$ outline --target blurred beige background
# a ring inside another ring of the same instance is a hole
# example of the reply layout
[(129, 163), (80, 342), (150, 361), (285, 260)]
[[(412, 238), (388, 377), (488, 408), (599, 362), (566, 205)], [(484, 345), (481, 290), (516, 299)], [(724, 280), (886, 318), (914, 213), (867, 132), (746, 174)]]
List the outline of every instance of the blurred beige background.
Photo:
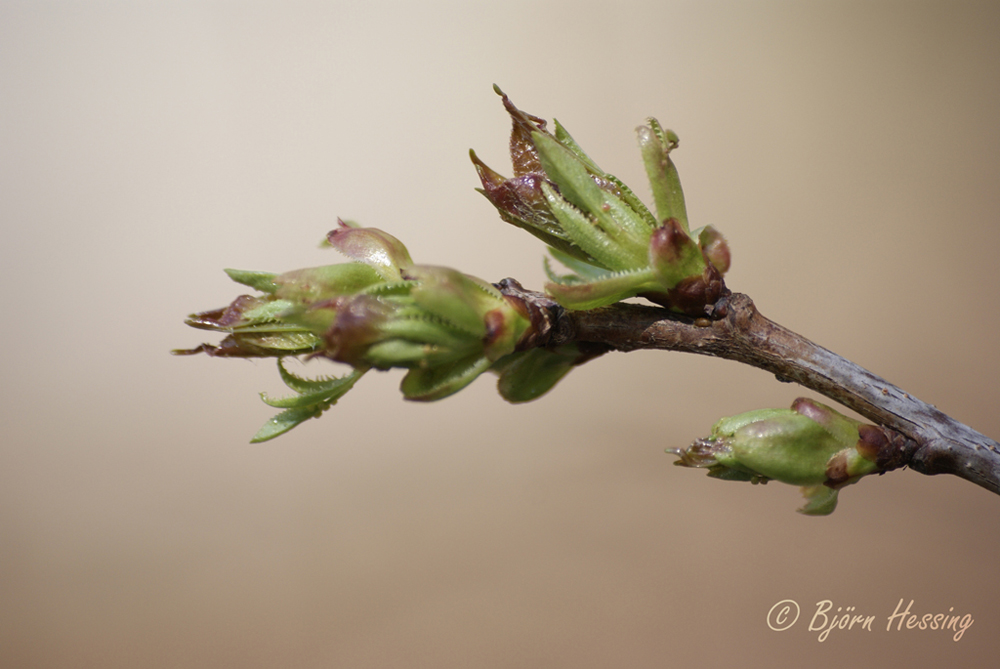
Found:
[[(872, 665), (983, 666), (1000, 654), (1000, 499), (961, 480), (899, 471), (845, 490), (831, 518), (802, 518), (797, 489), (718, 482), (675, 466), (663, 450), (706, 434), (717, 418), (761, 406), (787, 406), (802, 390), (733, 363), (668, 353), (611, 354), (575, 372), (544, 400), (518, 408), (503, 403), (488, 378), (434, 406), (402, 402), (396, 373), (371, 375), (329, 413), (274, 442), (249, 446), (248, 438), (272, 414), (256, 393), (283, 389), (272, 363), (170, 357), (167, 351), (206, 339), (181, 323), (188, 312), (224, 305), (241, 291), (220, 270), (229, 267), (280, 271), (341, 260), (316, 246), (338, 215), (383, 228), (402, 239), (419, 262), (447, 264), (495, 281), (507, 275), (540, 286), (542, 245), (501, 221), (478, 193), (467, 149), (505, 172), (508, 122), (490, 84), (498, 83), (527, 111), (562, 121), (601, 166), (647, 194), (632, 129), (653, 114), (681, 135), (678, 161), (694, 224), (720, 227), (735, 250), (729, 286), (752, 295), (764, 314), (847, 356), (992, 437), (1000, 436), (997, 344), (1000, 234), (1000, 13), (996, 4), (688, 2), (592, 3), (0, 3), (0, 209), (4, 303), (0, 456), (0, 664), (7, 667), (591, 667)], [(948, 632), (884, 629), (901, 598), (917, 613), (969, 613), (975, 622), (957, 643)], [(835, 631), (822, 644), (807, 625), (821, 600), (877, 618), (872, 630)], [(785, 598), (801, 604), (801, 620), (784, 633), (768, 629), (767, 612)]]

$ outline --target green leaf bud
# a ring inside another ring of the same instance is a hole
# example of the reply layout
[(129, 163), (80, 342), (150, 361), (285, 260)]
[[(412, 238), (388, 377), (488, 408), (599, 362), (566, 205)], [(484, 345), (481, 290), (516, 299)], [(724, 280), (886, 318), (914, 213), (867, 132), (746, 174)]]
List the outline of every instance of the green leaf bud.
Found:
[(865, 438), (861, 433), (878, 429), (845, 416), (825, 405), (806, 398), (797, 398), (790, 409), (768, 409), (753, 411), (720, 420), (714, 427), (710, 437), (698, 440), (685, 449), (668, 449), (680, 458), (675, 464), (708, 469), (711, 476), (728, 480), (777, 481), (802, 487), (808, 503), (799, 511), (811, 515), (822, 515), (832, 512), (836, 505), (836, 491), (866, 475), (882, 471), (877, 464), (877, 454), (871, 447), (873, 437)]
[[(253, 440), (270, 439), (323, 412), (369, 368), (386, 369), (397, 367), (408, 369), (400, 388), (407, 399), (427, 401), (443, 398), (465, 387), (500, 359), (512, 354), (532, 324), (527, 314), (490, 283), (448, 268), (414, 265), (403, 243), (381, 230), (358, 227), (341, 221), (339, 227), (328, 235), (329, 244), (356, 262), (295, 270), (281, 274), (228, 270), (230, 278), (261, 291), (263, 296), (242, 295), (225, 308), (193, 314), (187, 321), (190, 326), (226, 333), (222, 342), (174, 352), (180, 354), (204, 353), (224, 357), (278, 357), (282, 378), (298, 395), (276, 399), (264, 396), (264, 402), (285, 410), (262, 428)], [(293, 376), (280, 363), (280, 357), (302, 353), (352, 365), (355, 372), (341, 379), (310, 381)]]

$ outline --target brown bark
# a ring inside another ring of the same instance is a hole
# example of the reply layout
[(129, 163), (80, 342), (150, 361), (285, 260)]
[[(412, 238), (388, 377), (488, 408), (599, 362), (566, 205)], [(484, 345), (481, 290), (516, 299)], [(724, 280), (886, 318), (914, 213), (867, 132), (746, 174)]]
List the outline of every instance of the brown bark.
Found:
[(903, 438), (889, 438), (888, 452), (879, 455), (892, 469), (903, 465), (927, 475), (951, 473), (1000, 495), (1000, 444), (912, 396), (882, 378), (760, 315), (749, 296), (734, 293), (718, 301), (709, 317), (694, 319), (659, 308), (623, 303), (589, 311), (567, 311), (542, 294), (523, 289), (515, 280), (507, 279), (498, 284), (503, 292), (532, 316), (533, 332), (521, 345), (525, 348), (560, 344), (572, 341), (599, 344), (615, 350), (659, 349), (690, 352), (738, 361), (772, 372), (780, 381), (793, 381), (833, 399), (881, 427), (894, 431)]

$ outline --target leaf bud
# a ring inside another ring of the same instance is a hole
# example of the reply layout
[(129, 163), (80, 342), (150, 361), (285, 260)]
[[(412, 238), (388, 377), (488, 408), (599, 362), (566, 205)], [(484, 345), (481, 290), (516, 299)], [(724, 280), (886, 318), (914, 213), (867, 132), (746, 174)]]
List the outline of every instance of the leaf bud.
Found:
[(860, 436), (873, 428), (841, 414), (830, 407), (807, 398), (797, 398), (790, 409), (766, 409), (749, 412), (720, 420), (714, 427), (710, 437), (698, 440), (685, 449), (668, 449), (680, 458), (675, 464), (688, 467), (708, 468), (710, 476), (723, 479), (762, 482), (773, 480), (802, 487), (808, 503), (799, 511), (812, 515), (826, 515), (836, 507), (836, 491), (866, 475), (881, 471), (871, 444), (874, 439)]

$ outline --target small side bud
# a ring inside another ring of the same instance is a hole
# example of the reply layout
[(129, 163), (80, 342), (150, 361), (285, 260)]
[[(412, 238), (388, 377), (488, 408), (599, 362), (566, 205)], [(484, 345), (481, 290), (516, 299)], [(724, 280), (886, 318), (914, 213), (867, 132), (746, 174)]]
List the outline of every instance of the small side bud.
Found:
[(649, 260), (651, 265), (657, 272), (665, 288), (672, 288), (686, 278), (701, 275), (705, 268), (705, 263), (701, 250), (683, 229), (676, 218), (667, 218), (663, 225), (652, 233), (649, 242)]
[(727, 292), (719, 270), (707, 261), (701, 247), (693, 241), (681, 227), (677, 219), (670, 218), (652, 234), (649, 247), (650, 263), (657, 273), (663, 290), (640, 293), (643, 297), (679, 312), (694, 316), (704, 316), (710, 306)]
[(731, 255), (727, 242), (721, 233), (712, 226), (707, 226), (701, 230), (699, 237), (699, 243), (708, 261), (718, 270), (720, 274), (724, 274), (729, 270), (731, 263)]
[(797, 398), (790, 409), (763, 409), (720, 420), (714, 427), (711, 437), (698, 440), (685, 449), (671, 449), (680, 459), (674, 464), (690, 467), (708, 468), (710, 476), (730, 480), (777, 481), (802, 487), (808, 503), (799, 511), (808, 515), (825, 515), (833, 511), (837, 502), (836, 491), (866, 475), (882, 471), (875, 461), (886, 440), (880, 428), (865, 425), (811, 399)]

